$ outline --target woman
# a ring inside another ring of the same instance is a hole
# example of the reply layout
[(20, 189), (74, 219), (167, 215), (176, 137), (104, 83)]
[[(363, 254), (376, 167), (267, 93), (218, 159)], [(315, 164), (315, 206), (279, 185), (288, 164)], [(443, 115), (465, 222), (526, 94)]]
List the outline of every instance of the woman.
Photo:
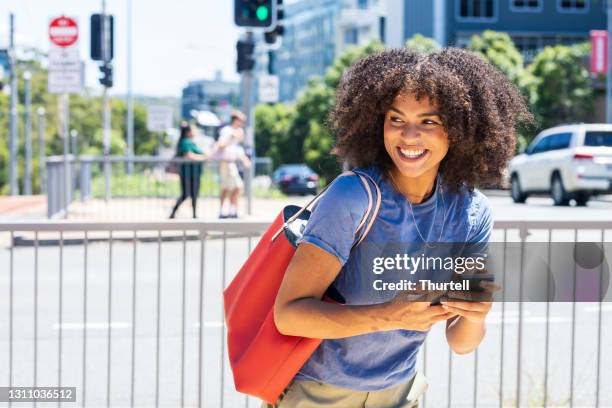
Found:
[[(492, 302), (446, 301), (437, 306), (422, 297), (419, 302), (395, 291), (374, 290), (373, 281), (379, 278), (363, 261), (368, 248), (395, 243), (428, 245), (433, 242), (487, 243), (493, 223), (488, 199), (474, 187), (478, 184), (498, 181), (515, 147), (515, 127), (518, 120), (531, 120), (520, 93), (499, 71), (479, 57), (465, 50), (448, 48), (431, 54), (418, 54), (407, 49), (387, 50), (363, 59), (347, 70), (336, 92), (336, 102), (329, 121), (338, 141), (333, 152), (344, 162), (371, 176), (380, 188), (382, 204), (372, 228), (364, 241), (353, 249), (356, 228), (366, 211), (368, 200), (366, 191), (357, 177), (349, 176), (336, 180), (315, 207), (284, 278), (275, 302), (275, 322), (279, 331), (287, 335), (325, 339), (305, 364), (275, 404), (282, 407), (403, 407), (416, 405), (416, 396), (409, 393), (416, 375), (416, 359), (419, 349), (433, 324), (445, 321), (447, 342), (453, 351), (460, 354), (472, 352), (485, 335), (485, 319)], [(320, 299), (330, 286), (344, 298), (345, 305), (324, 302)], [(493, 284), (482, 284), (489, 293), (497, 289)]]
[(194, 133), (192, 126), (187, 122), (181, 122), (180, 137), (177, 146), (177, 150), (176, 157), (196, 161), (192, 163), (179, 163), (179, 172), (181, 188), (181, 196), (178, 198), (169, 218), (171, 219), (175, 218), (176, 213), (179, 207), (187, 197), (191, 197), (193, 215), (193, 219), (197, 218), (197, 213), (196, 209), (200, 186), (200, 179), (202, 171), (202, 164), (198, 162), (208, 159), (193, 141)]

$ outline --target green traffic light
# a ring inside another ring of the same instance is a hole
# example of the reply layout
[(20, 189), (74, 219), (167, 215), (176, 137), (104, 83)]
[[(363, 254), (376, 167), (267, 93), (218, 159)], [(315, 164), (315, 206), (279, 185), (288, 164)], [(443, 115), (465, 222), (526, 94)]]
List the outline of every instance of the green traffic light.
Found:
[(258, 20), (260, 21), (264, 21), (268, 18), (269, 14), (269, 10), (267, 6), (260, 5), (256, 10), (256, 15)]

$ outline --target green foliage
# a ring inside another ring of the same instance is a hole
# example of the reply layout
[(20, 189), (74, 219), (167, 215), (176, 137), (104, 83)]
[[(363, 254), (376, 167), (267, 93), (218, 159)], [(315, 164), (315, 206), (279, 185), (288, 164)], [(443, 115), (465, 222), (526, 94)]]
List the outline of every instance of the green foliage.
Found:
[(553, 47), (547, 47), (540, 53), (536, 57), (528, 69), (535, 78), (535, 91), (537, 96), (533, 102), (533, 110), (541, 127), (545, 128), (568, 122), (588, 121), (593, 108), (594, 98), (592, 86), (588, 70), (585, 66), (585, 60), (590, 53), (590, 44), (586, 43), (569, 46), (558, 45)]
[(374, 41), (362, 47), (351, 46), (327, 69), (323, 78), (316, 77), (311, 79), (306, 87), (299, 95), (295, 104), (290, 106), (284, 104), (266, 105), (260, 105), (256, 108), (255, 129), (257, 154), (273, 157), (274, 167), (287, 163), (306, 163), (322, 176), (325, 180), (329, 180), (340, 172), (340, 168), (335, 157), (329, 155), (334, 143), (334, 137), (326, 125), (329, 113), (334, 103), (335, 90), (345, 70), (350, 66), (363, 57), (382, 50), (383, 46), (380, 42)]
[(432, 38), (426, 37), (422, 35), (417, 33), (407, 40), (405, 44), (405, 48), (410, 48), (422, 53), (430, 53), (436, 51), (440, 49), (440, 45)]
[[(36, 49), (28, 50), (29, 59), (17, 61), (18, 103), (18, 183), (20, 190), (23, 185), (24, 165), (24, 137), (25, 91), (23, 73), (28, 70), (31, 74), (32, 118), (33, 187), (35, 192), (40, 191), (38, 178), (39, 120), (38, 109), (42, 107), (45, 111), (45, 155), (63, 154), (63, 144), (59, 130), (59, 118), (60, 96), (47, 93), (47, 71), (40, 62), (47, 57)], [(102, 98), (86, 91), (81, 94), (74, 94), (69, 97), (70, 114), (69, 127), (78, 131), (77, 146), (79, 154), (101, 155), (103, 151), (102, 118)], [(155, 155), (160, 141), (167, 145), (168, 141), (159, 134), (149, 132), (146, 128), (146, 108), (137, 102), (134, 106), (134, 129), (135, 155)], [(9, 128), (8, 124), (9, 106), (8, 96), (0, 92), (0, 195), (8, 192), (8, 175), (9, 157), (8, 150)], [(111, 98), (111, 154), (125, 155), (126, 149), (126, 105), (122, 100)]]

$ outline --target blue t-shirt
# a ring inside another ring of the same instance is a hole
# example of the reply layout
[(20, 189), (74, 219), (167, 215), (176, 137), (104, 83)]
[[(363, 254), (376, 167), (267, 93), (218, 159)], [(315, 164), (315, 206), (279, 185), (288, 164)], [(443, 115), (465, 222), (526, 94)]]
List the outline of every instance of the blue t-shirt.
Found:
[[(363, 242), (351, 250), (358, 237), (353, 234), (367, 209), (368, 197), (364, 186), (357, 176), (343, 176), (335, 181), (314, 208), (302, 236), (298, 242), (309, 242), (337, 257), (343, 266), (333, 284), (348, 305), (376, 304), (389, 301), (398, 293), (390, 290), (374, 290), (373, 281), (382, 277), (391, 281), (398, 278), (397, 273), (374, 274), (364, 261), (368, 256), (367, 252), (388, 244), (415, 243), (421, 245), (423, 241), (415, 228), (415, 220), (422, 235), (428, 243), (439, 242), (458, 243), (486, 243), (490, 238), (493, 222), (487, 198), (477, 190), (472, 193), (464, 189), (459, 193), (454, 194), (440, 188), (439, 181), (432, 196), (423, 203), (411, 206), (414, 210), (414, 221), (407, 199), (396, 190), (377, 166), (358, 169), (371, 176), (379, 186), (381, 193), (381, 206), (371, 230)], [(414, 375), (418, 351), (428, 332), (405, 330), (394, 330), (336, 339), (325, 339), (296, 375), (298, 380), (311, 380), (362, 391), (380, 390), (395, 386), (408, 380)]]

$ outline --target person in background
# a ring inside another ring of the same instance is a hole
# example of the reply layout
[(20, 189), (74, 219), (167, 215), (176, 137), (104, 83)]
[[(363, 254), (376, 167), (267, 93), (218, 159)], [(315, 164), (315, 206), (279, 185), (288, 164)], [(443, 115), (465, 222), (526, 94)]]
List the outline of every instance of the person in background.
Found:
[(175, 218), (176, 213), (181, 204), (187, 197), (191, 198), (193, 214), (193, 219), (197, 218), (197, 198), (199, 194), (200, 184), (200, 180), (202, 172), (202, 166), (201, 162), (207, 159), (207, 157), (194, 142), (193, 138), (195, 134), (193, 127), (187, 121), (182, 121), (180, 129), (180, 137), (177, 146), (177, 158), (189, 159), (193, 161), (189, 163), (179, 163), (179, 171), (181, 190), (181, 195), (177, 200), (169, 218), (171, 219)]
[[(215, 149), (214, 157), (219, 161), (219, 173), (221, 182), (220, 205), (220, 213), (219, 218), (237, 218), (238, 199), (244, 188), (244, 184), (238, 170), (237, 162), (240, 161), (245, 168), (249, 168), (251, 163), (244, 150), (240, 144), (243, 142), (245, 135), (243, 127), (246, 121), (246, 116), (241, 112), (237, 111), (233, 111), (231, 115), (231, 120), (230, 124), (222, 128)], [(229, 198), (229, 209), (226, 208), (226, 203)]]

